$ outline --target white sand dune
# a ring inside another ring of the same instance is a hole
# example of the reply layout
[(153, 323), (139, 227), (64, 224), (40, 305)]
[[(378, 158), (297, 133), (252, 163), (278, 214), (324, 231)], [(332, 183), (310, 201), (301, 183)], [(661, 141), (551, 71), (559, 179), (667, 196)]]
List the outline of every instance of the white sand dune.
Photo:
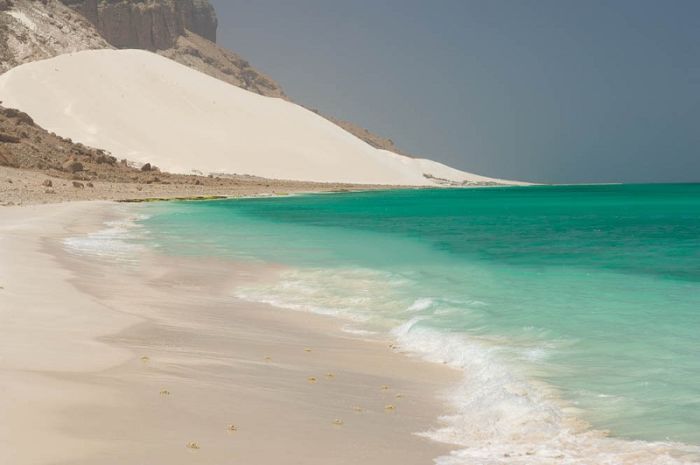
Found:
[(261, 96), (223, 82), (150, 52), (135, 50), (89, 50), (60, 56), (19, 66), (0, 76), (0, 98), (5, 106), (17, 108), (30, 114), (39, 125), (64, 137), (112, 152), (115, 156), (142, 163), (148, 162), (170, 172), (187, 173), (197, 170), (206, 173), (248, 174), (272, 178), (308, 181), (406, 185), (432, 185), (437, 178), (458, 182), (487, 182), (496, 180), (456, 170), (431, 160), (415, 159), (376, 149), (312, 112), (285, 100)]

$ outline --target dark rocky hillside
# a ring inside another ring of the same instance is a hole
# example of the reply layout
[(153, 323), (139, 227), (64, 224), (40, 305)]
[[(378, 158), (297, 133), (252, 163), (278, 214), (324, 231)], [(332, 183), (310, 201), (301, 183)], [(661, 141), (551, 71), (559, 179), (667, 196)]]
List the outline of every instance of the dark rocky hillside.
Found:
[(138, 48), (154, 51), (168, 49), (174, 47), (179, 37), (184, 36), (189, 31), (216, 43), (217, 18), (213, 7), (205, 0), (62, 0), (69, 6), (79, 12), (94, 25), (102, 36), (116, 48)]

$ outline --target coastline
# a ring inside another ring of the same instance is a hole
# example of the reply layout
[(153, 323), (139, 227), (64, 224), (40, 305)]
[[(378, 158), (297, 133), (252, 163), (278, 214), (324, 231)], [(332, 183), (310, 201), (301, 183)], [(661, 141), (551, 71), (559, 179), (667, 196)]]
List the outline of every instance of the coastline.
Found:
[[(363, 190), (376, 190), (395, 189), (399, 186), (364, 185), (277, 180), (243, 176), (231, 176), (213, 177), (173, 175), (165, 173), (132, 180), (126, 178), (112, 182), (96, 180), (89, 182), (58, 177), (49, 172), (12, 168), (0, 166), (0, 206), (35, 205), (82, 201), (111, 201), (136, 203), (159, 200), (231, 198), (278, 195), (288, 195), (298, 193), (330, 193)], [(160, 179), (156, 183), (152, 179)]]
[[(6, 389), (0, 401), (0, 414), (9, 419), (0, 430), (0, 461), (4, 463), (119, 463), (157, 459), (171, 463), (221, 463), (222, 459), (246, 463), (284, 463), (292, 458), (304, 463), (428, 463), (452, 449), (414, 434), (431, 428), (446, 410), (436, 395), (459, 379), (456, 370), (404, 356), (388, 346), (390, 341), (366, 341), (340, 331), (341, 322), (330, 317), (284, 311), (265, 305), (239, 301), (228, 295), (232, 286), (247, 279), (263, 279), (273, 268), (232, 267), (232, 262), (173, 259), (143, 252), (136, 263), (73, 255), (63, 249), (64, 238), (103, 229), (105, 221), (129, 211), (131, 207), (105, 202), (83, 202), (45, 206), (2, 209), (0, 245), (4, 259), (0, 271), (2, 308), (0, 376)], [(195, 441), (200, 449), (185, 447)], [(227, 430), (231, 423), (238, 431)]]
[(134, 173), (122, 173), (112, 181), (97, 180), (87, 181), (82, 178), (71, 178), (60, 176), (56, 172), (15, 168), (0, 165), (0, 207), (9, 206), (35, 205), (82, 201), (111, 201), (127, 203), (140, 203), (175, 200), (207, 200), (291, 195), (312, 193), (316, 194), (405, 189), (427, 189), (509, 187), (515, 188), (516, 184), (505, 184), (473, 183), (460, 186), (446, 185), (424, 186), (364, 184), (331, 183), (270, 179), (241, 175), (223, 175), (214, 177), (179, 175), (163, 173), (152, 174), (137, 172), (138, 176), (127, 176)]
[[(494, 198), (488, 190), (443, 190), (435, 191), (390, 191), (342, 196), (302, 196), (294, 198), (225, 202), (186, 203), (145, 207), (140, 211), (153, 218), (141, 220), (127, 236), (138, 243), (143, 237), (178, 256), (237, 256), (290, 265), (271, 282), (255, 283), (238, 288), (234, 294), (245, 299), (300, 311), (349, 318), (350, 326), (385, 334), (411, 355), (458, 369), (462, 378), (445, 393), (451, 415), (441, 418), (442, 425), (427, 432), (426, 437), (459, 446), (459, 450), (435, 460), (441, 465), (465, 465), (474, 463), (571, 464), (605, 463), (666, 465), (697, 462), (699, 455), (694, 441), (672, 442), (671, 436), (651, 435), (643, 438), (599, 421), (596, 410), (580, 406), (565, 384), (542, 376), (549, 367), (538, 363), (559, 352), (550, 340), (509, 337), (494, 327), (481, 338), (471, 331), (480, 321), (464, 324), (444, 311), (491, 313), (509, 309), (500, 299), (511, 295), (500, 283), (512, 277), (507, 273), (491, 274), (492, 267), (482, 266), (460, 271), (459, 263), (443, 262), (426, 243), (406, 237), (414, 227), (413, 218), (422, 218), (420, 208), (414, 209), (397, 231), (405, 234), (380, 234), (383, 224), (367, 225), (368, 218), (401, 199), (405, 203), (435, 205), (435, 198), (451, 197), (469, 205), (474, 197)], [(498, 276), (497, 293), (465, 298), (461, 290), (450, 289), (430, 277), (463, 283), (488, 283), (489, 276)], [(466, 227), (462, 239), (475, 240), (480, 236)], [(513, 194), (518, 197), (518, 191), (494, 190), (495, 198)], [(536, 312), (527, 319), (549, 328), (549, 322), (539, 320)], [(395, 218), (396, 210), (380, 215), (380, 220)], [(585, 365), (573, 363), (572, 368), (585, 374)], [(432, 231), (424, 229), (425, 239), (436, 239)], [(542, 303), (553, 294), (546, 292), (537, 298)], [(452, 227), (442, 231), (449, 235), (462, 228)], [(452, 202), (449, 214), (462, 211)], [(620, 409), (618, 418), (623, 418), (631, 410)], [(489, 251), (489, 237), (479, 247)], [(530, 282), (529, 289), (537, 289), (537, 282)], [(426, 272), (426, 264), (436, 265)]]
[[(70, 202), (59, 205), (0, 208), (0, 255), (10, 258), (0, 263), (0, 415), (10, 420), (0, 428), (0, 462), (18, 464), (74, 464), (150, 462), (154, 459), (176, 463), (221, 463), (230, 460), (257, 463), (287, 463), (291, 457), (304, 463), (429, 463), (463, 465), (472, 463), (569, 464), (607, 463), (669, 465), (698, 463), (698, 448), (687, 444), (626, 439), (579, 422), (577, 413), (563, 403), (539, 402), (538, 394), (508, 382), (489, 382), (478, 369), (459, 359), (460, 350), (442, 351), (456, 341), (428, 334), (430, 346), (443, 354), (433, 353), (403, 337), (403, 325), (381, 339), (364, 340), (341, 330), (347, 320), (236, 300), (236, 287), (274, 283), (287, 269), (273, 262), (242, 262), (209, 258), (180, 258), (162, 255), (139, 244), (139, 233), (126, 235), (137, 240), (123, 243), (121, 227), (141, 227), (132, 222), (150, 207), (108, 202)], [(496, 410), (482, 412), (463, 404), (474, 395), (500, 392), (502, 386), (516, 404), (495, 403)], [(525, 403), (553, 411), (532, 417), (519, 416)], [(513, 422), (501, 429), (499, 415), (512, 415)]]

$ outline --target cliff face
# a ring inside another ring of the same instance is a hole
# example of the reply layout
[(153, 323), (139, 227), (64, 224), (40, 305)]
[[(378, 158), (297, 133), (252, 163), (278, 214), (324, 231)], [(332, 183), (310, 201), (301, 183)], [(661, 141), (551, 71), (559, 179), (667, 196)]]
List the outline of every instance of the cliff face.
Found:
[(216, 44), (217, 38), (218, 18), (212, 5), (206, 0), (191, 0), (182, 2), (182, 9), (185, 28), (190, 31)]
[(190, 31), (213, 42), (216, 41), (217, 18), (213, 7), (205, 0), (62, 0), (67, 4), (79, 12), (95, 25), (102, 36), (111, 44), (119, 48), (136, 48), (154, 51), (172, 48), (181, 36)]

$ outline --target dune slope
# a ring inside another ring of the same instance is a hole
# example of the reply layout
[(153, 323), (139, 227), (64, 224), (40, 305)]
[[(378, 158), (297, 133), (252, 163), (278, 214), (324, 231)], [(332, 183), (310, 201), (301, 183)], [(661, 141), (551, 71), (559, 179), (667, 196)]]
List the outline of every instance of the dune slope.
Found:
[(28, 113), (44, 128), (88, 145), (106, 149), (115, 156), (143, 163), (149, 162), (174, 173), (189, 173), (195, 170), (207, 173), (249, 174), (271, 178), (307, 181), (410, 185), (430, 185), (439, 182), (488, 182), (493, 180), (452, 169), (435, 162), (410, 158), (374, 148), (312, 112), (282, 99), (264, 97), (223, 82), (155, 54), (138, 50), (89, 50), (18, 66), (0, 77), (0, 98), (6, 106), (17, 108)]

